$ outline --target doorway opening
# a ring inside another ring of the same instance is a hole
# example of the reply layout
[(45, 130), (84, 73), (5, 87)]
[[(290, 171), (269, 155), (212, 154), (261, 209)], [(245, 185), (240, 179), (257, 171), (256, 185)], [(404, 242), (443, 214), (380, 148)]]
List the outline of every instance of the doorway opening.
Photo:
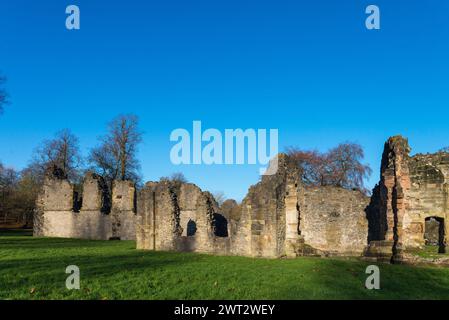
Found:
[(439, 217), (427, 217), (425, 220), (425, 227), (424, 236), (425, 244), (431, 246), (438, 246), (438, 253), (445, 253), (446, 251), (445, 236), (444, 219)]

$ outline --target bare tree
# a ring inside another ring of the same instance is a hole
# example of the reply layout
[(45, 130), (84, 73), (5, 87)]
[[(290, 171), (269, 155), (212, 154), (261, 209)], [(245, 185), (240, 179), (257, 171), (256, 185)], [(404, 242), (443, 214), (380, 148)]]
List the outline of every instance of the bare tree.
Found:
[(168, 177), (168, 176), (160, 177), (159, 181), (166, 181), (179, 185), (183, 183), (187, 183), (188, 181), (187, 179), (182, 172), (175, 172)]
[(33, 170), (25, 169), (20, 172), (18, 172), (11, 168), (5, 168), (0, 163), (0, 224), (8, 221), (8, 218), (12, 219), (15, 223), (21, 222), (25, 225), (31, 225), (35, 203), (41, 184), (41, 182)]
[(20, 215), (27, 223), (29, 226), (32, 222), (33, 218), (33, 213), (37, 197), (42, 185), (40, 177), (36, 175), (34, 171), (28, 167), (24, 169), (20, 172), (20, 177), (17, 184), (16, 209), (16, 214)]
[(302, 171), (302, 180), (307, 185), (323, 186), (330, 185), (338, 186), (349, 189), (358, 189), (366, 193), (367, 191), (364, 186), (364, 181), (371, 175), (371, 170), (369, 166), (362, 163), (364, 156), (363, 148), (359, 145), (354, 143), (343, 143), (323, 154), (317, 151), (310, 151), (298, 149), (293, 147), (287, 148), (287, 152), (292, 158), (296, 160)]
[(188, 181), (187, 179), (182, 172), (175, 172), (170, 176), (170, 180), (174, 182), (181, 183), (187, 183)]
[(88, 160), (92, 165), (92, 169), (101, 175), (105, 178), (109, 180), (113, 180), (117, 178), (118, 174), (119, 167), (113, 155), (109, 144), (104, 143), (96, 147), (91, 150), (89, 155)]
[(226, 197), (223, 191), (217, 191), (213, 193), (213, 196), (220, 208), (226, 199)]
[(0, 163), (0, 192), (6, 192), (10, 190), (16, 183), (18, 179), (18, 174), (14, 169), (5, 167)]
[(4, 107), (8, 102), (8, 95), (4, 88), (2, 87), (6, 81), (6, 77), (5, 77), (0, 74), (0, 114), (4, 113), (3, 112)]
[(4, 221), (7, 217), (11, 215), (14, 206), (13, 201), (14, 192), (17, 184), (18, 178), (18, 173), (14, 169), (5, 167), (0, 163), (0, 223)]
[(294, 147), (288, 147), (287, 150), (287, 154), (294, 159), (302, 170), (302, 179), (305, 184), (310, 185), (326, 185), (326, 155), (319, 152), (315, 150), (310, 151), (306, 150), (302, 150), (298, 148)]
[(89, 160), (93, 169), (103, 175), (108, 179), (113, 180), (131, 180), (136, 181), (140, 180), (139, 172), (140, 166), (136, 156), (139, 144), (142, 140), (142, 134), (138, 127), (138, 118), (134, 115), (120, 115), (111, 121), (108, 126), (108, 132), (106, 136), (101, 137), (101, 144), (90, 151)]
[(54, 139), (44, 141), (35, 151), (32, 162), (29, 166), (34, 168), (36, 174), (42, 176), (48, 168), (53, 167), (58, 168), (64, 176), (76, 182), (76, 181), (80, 180), (80, 172), (82, 164), (82, 158), (80, 154), (78, 138), (67, 129), (57, 132)]
[(361, 163), (364, 157), (363, 149), (360, 145), (353, 143), (342, 143), (328, 152), (327, 157), (329, 184), (330, 184), (346, 188), (352, 188), (364, 190), (364, 180), (370, 176), (372, 171), (369, 166)]

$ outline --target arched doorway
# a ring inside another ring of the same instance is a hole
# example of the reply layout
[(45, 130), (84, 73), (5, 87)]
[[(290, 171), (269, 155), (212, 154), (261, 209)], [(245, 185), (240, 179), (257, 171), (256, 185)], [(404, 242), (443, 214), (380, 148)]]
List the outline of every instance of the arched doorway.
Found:
[(215, 225), (214, 232), (215, 236), (222, 237), (228, 237), (228, 222), (226, 218), (222, 215), (217, 213), (214, 213), (213, 217), (214, 221), (214, 227)]
[(197, 230), (196, 223), (196, 222), (191, 219), (190, 218), (187, 224), (187, 228), (186, 232), (187, 236), (194, 236)]
[(439, 217), (427, 217), (425, 220), (425, 228), (424, 235), (425, 245), (438, 246), (438, 253), (445, 253), (446, 251), (445, 236), (444, 219)]

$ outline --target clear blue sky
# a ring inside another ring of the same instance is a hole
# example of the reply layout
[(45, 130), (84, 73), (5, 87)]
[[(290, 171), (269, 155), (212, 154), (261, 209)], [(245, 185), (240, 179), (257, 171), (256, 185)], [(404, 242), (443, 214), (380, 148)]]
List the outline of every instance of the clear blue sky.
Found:
[[(104, 133), (107, 122), (119, 113), (136, 113), (146, 134), (139, 153), (144, 180), (155, 180), (176, 171), (183, 171), (189, 180), (210, 191), (224, 191), (228, 197), (243, 198), (249, 186), (258, 180), (258, 166), (173, 166), (169, 160), (170, 132), (177, 128), (191, 128), (193, 120), (201, 120), (205, 128), (279, 128), (280, 149), (292, 145), (323, 150), (348, 140), (360, 143), (365, 148), (366, 160), (374, 170), (368, 185), (372, 187), (377, 180), (383, 143), (391, 135), (400, 133), (408, 137), (414, 152), (433, 152), (449, 143), (449, 0), (306, 1), (222, 0), (107, 1), (103, 0), (39, 1), (6, 0), (0, 2), (0, 70), (10, 78), (7, 87), (13, 103), (0, 118), (0, 161), (19, 170), (27, 165), (34, 147), (60, 129), (69, 128), (78, 136), (84, 153), (96, 143), (96, 138)], [(381, 31), (370, 31), (365, 28), (365, 7), (370, 4), (379, 5), (381, 12)], [(81, 31), (65, 30), (65, 6), (77, 4), (81, 11)]]

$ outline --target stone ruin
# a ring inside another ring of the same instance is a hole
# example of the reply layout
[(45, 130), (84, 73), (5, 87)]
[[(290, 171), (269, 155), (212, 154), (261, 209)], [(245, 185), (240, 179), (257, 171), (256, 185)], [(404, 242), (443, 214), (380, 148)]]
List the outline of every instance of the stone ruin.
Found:
[(34, 235), (94, 239), (136, 239), (137, 249), (197, 252), (226, 255), (238, 255), (258, 257), (292, 257), (304, 255), (325, 255), (362, 256), (379, 261), (407, 261), (407, 251), (423, 248), (424, 244), (438, 244), (440, 253), (445, 250), (448, 231), (447, 219), (449, 204), (448, 194), (449, 154), (443, 153), (409, 156), (410, 148), (406, 139), (396, 135), (386, 142), (382, 158), (380, 182), (376, 185), (370, 198), (359, 190), (349, 190), (333, 186), (313, 187), (304, 185), (301, 180), (301, 172), (291, 158), (284, 154), (277, 155), (278, 170), (276, 174), (263, 176), (257, 184), (250, 187), (246, 196), (240, 204), (233, 200), (227, 200), (220, 207), (212, 195), (193, 184), (169, 181), (149, 182), (136, 194), (134, 185), (128, 181), (113, 181), (111, 192), (102, 177), (91, 173), (87, 174), (83, 183), (82, 198), (67, 180), (55, 173), (48, 175), (37, 202), (34, 229)]
[(330, 254), (345, 255), (361, 255), (366, 246), (368, 225), (364, 209), (369, 204), (369, 198), (360, 192), (333, 187), (319, 188), (307, 188), (302, 185), (299, 171), (296, 165), (288, 156), (282, 154), (278, 156), (278, 170), (276, 174), (263, 176), (260, 182), (250, 188), (248, 194), (239, 206), (234, 200), (228, 200), (219, 208), (212, 195), (191, 184), (173, 184), (166, 181), (148, 183), (140, 193), (138, 200), (138, 219), (136, 229), (137, 248), (152, 250), (171, 250), (264, 257), (294, 256), (308, 254), (326, 255)]
[[(194, 184), (184, 183), (175, 183), (168, 181), (158, 182), (148, 182), (138, 196), (138, 219), (136, 229), (137, 249), (164, 250), (193, 251), (215, 253), (224, 252), (229, 244), (226, 238), (217, 235), (219, 210), (216, 202), (211, 194), (203, 191)], [(226, 230), (227, 237), (227, 225)]]
[(82, 193), (75, 191), (75, 187), (62, 175), (58, 174), (57, 170), (47, 172), (41, 191), (38, 196), (34, 219), (33, 235), (40, 236), (78, 238), (103, 240), (114, 239), (135, 240), (135, 222), (136, 218), (134, 201), (136, 188), (131, 181), (113, 181), (112, 186), (112, 193), (102, 177), (93, 173), (86, 174), (82, 186)]
[(437, 243), (439, 247), (439, 253), (444, 253), (449, 229), (447, 221), (449, 217), (449, 187), (448, 183), (449, 173), (449, 153), (443, 152), (432, 154), (418, 154), (414, 156), (409, 155), (411, 150), (407, 140), (400, 136), (390, 137), (385, 145), (381, 165), (381, 178), (379, 184), (375, 187), (371, 202), (372, 209), (369, 218), (370, 229), (369, 244), (366, 255), (382, 261), (403, 262), (410, 259), (408, 252), (422, 248), (426, 243)]

